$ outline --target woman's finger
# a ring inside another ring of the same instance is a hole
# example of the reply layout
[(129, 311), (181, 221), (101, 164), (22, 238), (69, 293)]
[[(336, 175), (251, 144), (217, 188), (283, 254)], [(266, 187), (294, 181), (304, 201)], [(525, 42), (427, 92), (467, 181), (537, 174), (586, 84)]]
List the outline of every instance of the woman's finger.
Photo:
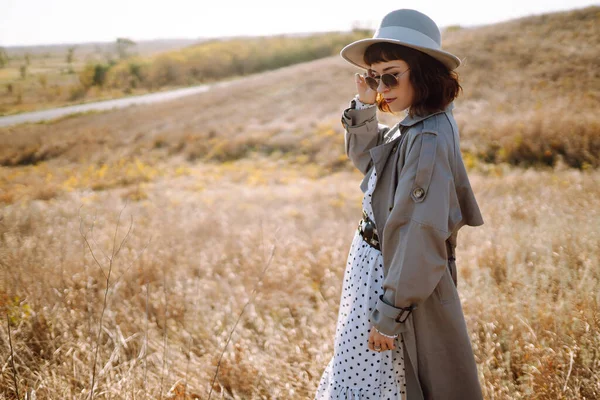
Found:
[(384, 351), (383, 344), (381, 342), (375, 341), (374, 346), (374, 351), (381, 352), (379, 351)]
[(386, 350), (393, 350), (394, 346), (394, 342), (392, 338), (386, 338), (384, 339), (384, 343), (382, 347), (383, 348), (384, 346)]
[(368, 344), (368, 348), (373, 351), (379, 351), (377, 352), (383, 351), (392, 350), (396, 348), (395, 342), (395, 338), (389, 338), (378, 333), (373, 326), (369, 334)]
[(373, 347), (382, 346), (380, 351), (393, 350), (395, 347), (395, 338), (389, 338), (383, 335), (379, 334), (376, 329), (372, 326), (369, 337), (369, 341), (373, 341), (374, 345)]
[(373, 351), (378, 351), (376, 352), (382, 351), (382, 344), (380, 339), (380, 335), (377, 334), (374, 328), (375, 327), (372, 327), (369, 334), (369, 349)]
[(373, 350), (374, 342), (373, 333), (372, 329), (369, 333), (368, 342), (368, 346), (369, 350)]
[(391, 338), (386, 338), (387, 345), (389, 350), (393, 350), (395, 347), (395, 339)]
[(359, 87), (363, 88), (366, 87), (366, 83), (363, 76), (357, 73), (356, 72), (355, 79), (356, 83)]
[(382, 339), (380, 342), (381, 347), (381, 351), (385, 351), (389, 350), (388, 346), (387, 341)]
[(381, 351), (381, 343), (373, 341), (371, 342), (369, 342), (369, 349), (373, 351)]

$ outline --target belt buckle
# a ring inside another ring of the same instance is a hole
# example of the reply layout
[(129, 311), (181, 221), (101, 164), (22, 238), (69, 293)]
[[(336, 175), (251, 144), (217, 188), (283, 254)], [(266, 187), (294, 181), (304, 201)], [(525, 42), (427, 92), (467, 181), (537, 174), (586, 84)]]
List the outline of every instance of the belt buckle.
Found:
[(374, 223), (369, 217), (366, 211), (363, 209), (363, 218), (359, 221), (358, 230), (362, 237), (364, 241), (368, 243), (372, 247), (379, 249), (379, 245), (378, 234)]

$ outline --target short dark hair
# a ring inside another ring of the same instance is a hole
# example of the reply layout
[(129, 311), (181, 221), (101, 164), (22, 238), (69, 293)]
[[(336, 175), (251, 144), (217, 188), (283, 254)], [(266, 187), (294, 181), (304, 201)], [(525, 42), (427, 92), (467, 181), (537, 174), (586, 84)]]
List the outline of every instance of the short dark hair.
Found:
[[(366, 50), (363, 58), (365, 63), (369, 65), (376, 63), (396, 60), (400, 59), (406, 62), (410, 69), (410, 81), (415, 91), (415, 96), (409, 110), (410, 116), (419, 115), (425, 115), (442, 110), (456, 98), (462, 88), (459, 83), (457, 73), (448, 69), (443, 63), (423, 52), (404, 46), (392, 43), (381, 42), (370, 45)], [(384, 100), (382, 95), (378, 94), (377, 99), (378, 108), (385, 112), (392, 112)]]

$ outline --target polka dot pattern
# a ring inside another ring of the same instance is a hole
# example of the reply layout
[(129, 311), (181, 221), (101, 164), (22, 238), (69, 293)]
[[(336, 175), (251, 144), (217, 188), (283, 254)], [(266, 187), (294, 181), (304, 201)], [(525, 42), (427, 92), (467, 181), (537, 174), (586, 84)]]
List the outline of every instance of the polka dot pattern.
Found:
[[(344, 275), (343, 285), (334, 343), (334, 354), (323, 372), (314, 400), (344, 399), (360, 400), (373, 399), (406, 400), (406, 390), (403, 347), (401, 337), (395, 339), (395, 349), (381, 352), (372, 351), (368, 347), (368, 338), (371, 327), (370, 314), (376, 304), (379, 294), (383, 293), (383, 269), (381, 252), (368, 245), (356, 231), (351, 246)], [(370, 219), (374, 220), (371, 202), (371, 197), (376, 185), (376, 174), (374, 170), (368, 182), (368, 187), (363, 199), (363, 207)]]

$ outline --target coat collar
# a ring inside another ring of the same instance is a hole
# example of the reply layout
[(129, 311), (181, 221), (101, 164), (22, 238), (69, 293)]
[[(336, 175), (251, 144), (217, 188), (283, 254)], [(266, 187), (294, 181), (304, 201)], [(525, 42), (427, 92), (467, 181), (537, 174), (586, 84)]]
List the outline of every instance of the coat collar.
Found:
[(429, 117), (436, 114), (444, 112), (450, 112), (454, 107), (454, 105), (452, 101), (444, 110), (433, 112), (422, 116), (418, 116), (410, 117), (408, 114), (400, 123), (400, 125), (407, 126), (412, 126), (419, 122), (420, 122)]

